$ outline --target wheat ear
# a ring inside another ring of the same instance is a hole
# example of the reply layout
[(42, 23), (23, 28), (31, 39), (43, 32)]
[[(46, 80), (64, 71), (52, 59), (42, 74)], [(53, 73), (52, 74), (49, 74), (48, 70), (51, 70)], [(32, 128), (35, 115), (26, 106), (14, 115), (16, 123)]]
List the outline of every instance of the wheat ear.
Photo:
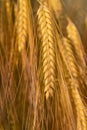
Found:
[(6, 11), (7, 15), (6, 13), (7, 17), (8, 26), (8, 30), (10, 37), (10, 39), (12, 34), (13, 28), (13, 24), (12, 11), (12, 2), (8, 0), (4, 0)]
[(67, 16), (68, 25), (66, 29), (68, 36), (68, 38), (72, 40), (72, 42), (71, 43), (75, 51), (76, 56), (75, 54), (75, 56), (80, 67), (81, 72), (83, 75), (86, 69), (85, 53), (84, 50), (81, 40), (79, 33), (75, 26), (69, 18)]
[(76, 109), (77, 119), (77, 130), (86, 130), (87, 129), (86, 122), (85, 112), (85, 108), (82, 102), (81, 98), (77, 89), (74, 84), (71, 86), (71, 89), (72, 95)]
[(84, 130), (86, 130), (86, 119), (84, 111), (84, 106), (82, 102), (81, 98), (79, 94), (78, 89), (80, 85), (79, 80), (78, 81), (79, 77), (78, 69), (75, 63), (74, 55), (71, 44), (67, 39), (64, 39), (63, 41), (66, 53), (65, 51), (65, 53), (67, 56), (67, 61), (70, 73), (72, 74), (70, 74), (71, 76), (71, 83), (70, 84), (71, 88), (71, 92), (73, 100), (75, 105), (77, 117), (77, 129), (80, 129), (80, 127)]
[(0, 47), (2, 43), (3, 44), (4, 40), (3, 27), (3, 23), (4, 25), (3, 21), (4, 23), (3, 18), (3, 13), (4, 15), (3, 8), (3, 3), (4, 2), (0, 1)]
[(15, 36), (17, 36), (16, 40), (18, 47), (19, 52), (23, 50), (24, 49), (26, 45), (27, 33), (27, 26), (28, 28), (27, 24), (28, 26), (27, 20), (28, 12), (27, 11), (28, 5), (28, 1), (26, 0), (18, 0), (18, 14), (17, 19), (16, 23), (17, 21), (16, 25), (16, 29), (17, 35)]
[(38, 22), (38, 31), (40, 35), (39, 34), (39, 39), (41, 40), (42, 60), (43, 68), (44, 82), (43, 80), (44, 84), (44, 90), (46, 97), (47, 100), (51, 95), (52, 97), (55, 87), (55, 39), (54, 30), (54, 26), (52, 22), (51, 12), (50, 11), (46, 2), (42, 2), (44, 3), (41, 3), (37, 12)]

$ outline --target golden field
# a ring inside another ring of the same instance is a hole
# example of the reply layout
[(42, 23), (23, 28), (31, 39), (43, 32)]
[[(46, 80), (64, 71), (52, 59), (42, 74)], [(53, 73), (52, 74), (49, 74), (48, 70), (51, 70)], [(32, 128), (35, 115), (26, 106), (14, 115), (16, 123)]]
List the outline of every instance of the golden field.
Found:
[(87, 4), (86, 0), (36, 0), (0, 0), (0, 130), (87, 130)]

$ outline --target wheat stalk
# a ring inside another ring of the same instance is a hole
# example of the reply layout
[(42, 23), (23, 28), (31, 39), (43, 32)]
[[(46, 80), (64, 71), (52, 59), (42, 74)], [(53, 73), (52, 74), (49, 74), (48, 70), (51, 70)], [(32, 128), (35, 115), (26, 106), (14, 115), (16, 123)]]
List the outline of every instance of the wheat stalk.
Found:
[(38, 33), (39, 35), (40, 33), (39, 38), (41, 41), (42, 60), (43, 68), (44, 82), (43, 80), (44, 84), (44, 91), (46, 95), (46, 99), (48, 99), (48, 97), (53, 96), (53, 93), (55, 89), (55, 39), (54, 30), (54, 26), (52, 22), (52, 18), (51, 13), (46, 2), (42, 2), (44, 3), (41, 3), (37, 12), (38, 22)]

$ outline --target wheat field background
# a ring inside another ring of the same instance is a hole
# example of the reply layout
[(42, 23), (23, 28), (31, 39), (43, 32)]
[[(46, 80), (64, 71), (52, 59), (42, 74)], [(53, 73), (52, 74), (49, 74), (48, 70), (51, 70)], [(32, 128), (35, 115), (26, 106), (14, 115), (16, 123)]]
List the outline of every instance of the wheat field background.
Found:
[(86, 0), (0, 0), (0, 130), (87, 130), (87, 4)]

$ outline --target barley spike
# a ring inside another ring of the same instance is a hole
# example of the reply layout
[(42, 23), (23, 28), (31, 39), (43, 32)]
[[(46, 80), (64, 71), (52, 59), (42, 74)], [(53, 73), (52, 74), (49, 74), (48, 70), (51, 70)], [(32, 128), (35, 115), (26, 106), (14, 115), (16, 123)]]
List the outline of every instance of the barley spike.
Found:
[(18, 11), (17, 22), (16, 20), (17, 24), (16, 23), (17, 27), (16, 25), (17, 35), (17, 43), (19, 52), (23, 50), (25, 48), (27, 36), (27, 25), (28, 25), (27, 21), (28, 11), (27, 12), (28, 5), (27, 0), (22, 1), (24, 0), (18, 0)]
[(73, 98), (76, 109), (77, 119), (77, 129), (83, 128), (81, 129), (86, 130), (86, 119), (84, 109), (85, 108), (83, 103), (81, 99), (81, 97), (79, 93), (78, 88), (80, 87), (79, 76), (79, 72), (77, 68), (77, 65), (75, 63), (74, 55), (71, 43), (67, 40), (69, 39), (64, 39), (63, 41), (65, 49), (66, 49), (66, 53), (65, 53), (67, 56), (67, 61), (69, 69), (71, 73), (71, 78), (70, 82), (71, 90), (72, 98)]
[(41, 41), (42, 59), (43, 68), (44, 82), (44, 91), (46, 95), (46, 99), (48, 99), (48, 97), (53, 96), (53, 94), (55, 87), (55, 41), (54, 28), (53, 28), (54, 26), (52, 22), (51, 12), (49, 10), (48, 6), (46, 2), (43, 2), (43, 4), (40, 4), (40, 6), (37, 12), (38, 20), (38, 31), (40, 35), (39, 36), (39, 37)]

